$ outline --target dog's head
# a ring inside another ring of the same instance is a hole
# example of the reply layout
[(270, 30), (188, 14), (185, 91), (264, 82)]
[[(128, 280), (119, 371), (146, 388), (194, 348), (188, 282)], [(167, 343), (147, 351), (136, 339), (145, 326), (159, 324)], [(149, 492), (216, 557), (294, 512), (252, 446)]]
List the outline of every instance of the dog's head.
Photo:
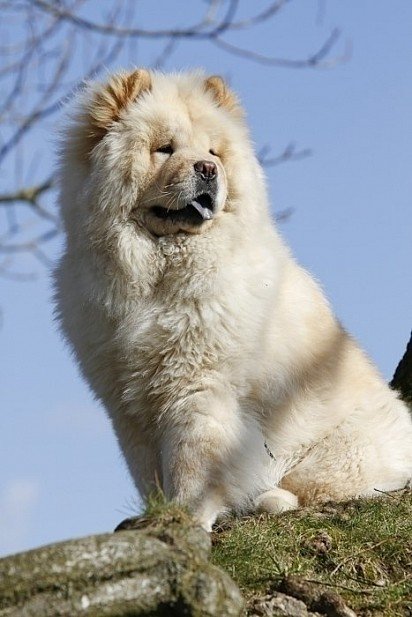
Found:
[(254, 158), (242, 112), (236, 97), (219, 76), (205, 77), (202, 73), (175, 74), (167, 75), (141, 70), (114, 75), (105, 85), (95, 85), (88, 89), (83, 99), (81, 113), (71, 137), (71, 157), (76, 156), (88, 170), (86, 192), (91, 193), (95, 217), (98, 208), (113, 215), (113, 221), (122, 217), (146, 229), (156, 237), (178, 233), (201, 233), (226, 213), (235, 210), (237, 197), (246, 183)]

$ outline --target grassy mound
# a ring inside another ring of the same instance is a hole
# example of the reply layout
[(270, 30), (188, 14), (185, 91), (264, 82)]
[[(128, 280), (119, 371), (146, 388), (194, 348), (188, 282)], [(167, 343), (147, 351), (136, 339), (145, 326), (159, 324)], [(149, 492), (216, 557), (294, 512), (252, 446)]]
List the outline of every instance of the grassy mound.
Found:
[(305, 601), (310, 610), (319, 610), (319, 593), (332, 591), (359, 615), (382, 615), (389, 617), (412, 615), (412, 491), (405, 490), (375, 499), (359, 500), (343, 504), (328, 504), (318, 509), (308, 508), (275, 516), (262, 515), (240, 519), (229, 519), (213, 532), (212, 562), (227, 571), (239, 586), (250, 606), (257, 596), (280, 590)]

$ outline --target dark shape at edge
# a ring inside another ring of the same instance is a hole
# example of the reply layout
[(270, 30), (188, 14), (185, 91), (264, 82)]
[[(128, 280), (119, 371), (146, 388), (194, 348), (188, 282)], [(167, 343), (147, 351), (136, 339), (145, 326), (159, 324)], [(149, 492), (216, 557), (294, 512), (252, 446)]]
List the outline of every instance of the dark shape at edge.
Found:
[(411, 406), (412, 404), (412, 332), (403, 357), (399, 363), (392, 379), (390, 383), (390, 387), (399, 392), (402, 399)]

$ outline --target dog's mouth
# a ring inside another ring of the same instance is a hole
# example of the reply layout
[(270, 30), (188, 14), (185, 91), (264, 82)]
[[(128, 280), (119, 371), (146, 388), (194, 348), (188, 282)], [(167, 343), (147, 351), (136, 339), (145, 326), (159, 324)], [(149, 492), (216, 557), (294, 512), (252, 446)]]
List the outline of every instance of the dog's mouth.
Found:
[(151, 212), (158, 218), (165, 221), (170, 221), (173, 223), (178, 223), (180, 222), (189, 223), (193, 225), (201, 225), (204, 221), (211, 220), (214, 214), (215, 204), (214, 200), (210, 194), (206, 193), (202, 193), (196, 197), (184, 207), (179, 209), (172, 209), (158, 205), (151, 207)]

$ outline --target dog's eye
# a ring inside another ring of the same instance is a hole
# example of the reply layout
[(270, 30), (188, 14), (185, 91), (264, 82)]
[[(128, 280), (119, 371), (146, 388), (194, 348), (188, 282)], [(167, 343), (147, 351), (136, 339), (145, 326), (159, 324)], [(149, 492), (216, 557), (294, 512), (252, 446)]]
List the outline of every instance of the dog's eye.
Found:
[(156, 152), (172, 155), (174, 151), (172, 145), (170, 144), (166, 144), (168, 145), (164, 145), (156, 149)]
[(219, 157), (219, 153), (218, 155), (215, 150), (211, 149), (210, 148), (209, 153), (214, 156)]

